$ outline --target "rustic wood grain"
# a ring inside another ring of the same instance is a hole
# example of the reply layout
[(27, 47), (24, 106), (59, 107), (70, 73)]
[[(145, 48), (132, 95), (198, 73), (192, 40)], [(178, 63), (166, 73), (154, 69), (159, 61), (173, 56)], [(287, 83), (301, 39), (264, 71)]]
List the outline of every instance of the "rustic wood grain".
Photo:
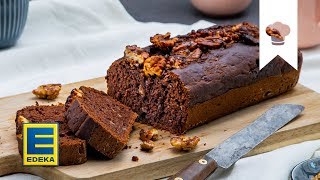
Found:
[[(21, 159), (18, 154), (17, 145), (15, 137), (15, 125), (14, 120), (16, 111), (28, 105), (32, 105), (37, 101), (41, 104), (54, 104), (60, 102), (64, 102), (71, 89), (84, 85), (94, 87), (101, 90), (106, 90), (106, 84), (103, 77), (91, 80), (65, 85), (63, 86), (61, 94), (57, 100), (52, 101), (40, 100), (36, 99), (32, 93), (27, 93), (0, 99), (0, 175), (3, 175), (18, 172), (24, 172), (34, 174), (47, 179), (58, 179), (63, 178), (67, 179), (84, 178), (109, 179), (125, 179), (140, 178), (147, 179), (164, 177), (174, 174), (179, 170), (205, 154), (209, 150), (253, 121), (265, 111), (273, 105), (283, 103), (293, 103), (300, 104), (305, 106), (305, 111), (299, 117), (266, 140), (247, 155), (249, 156), (273, 150), (288, 145), (297, 143), (308, 140), (318, 139), (320, 136), (320, 95), (317, 93), (299, 84), (294, 90), (283, 95), (250, 107), (216, 120), (210, 123), (197, 128), (188, 132), (187, 135), (195, 135), (200, 136), (201, 140), (197, 148), (193, 151), (188, 153), (178, 152), (172, 149), (169, 142), (170, 134), (162, 131), (160, 133), (163, 138), (156, 142), (156, 148), (150, 153), (141, 152), (138, 147), (141, 142), (138, 137), (139, 129), (147, 126), (137, 123), (135, 125), (136, 129), (132, 132), (129, 144), (132, 148), (125, 150), (113, 160), (106, 160), (89, 157), (90, 160), (86, 163), (81, 165), (60, 167), (22, 167)], [(139, 156), (139, 162), (131, 161), (131, 156)]]

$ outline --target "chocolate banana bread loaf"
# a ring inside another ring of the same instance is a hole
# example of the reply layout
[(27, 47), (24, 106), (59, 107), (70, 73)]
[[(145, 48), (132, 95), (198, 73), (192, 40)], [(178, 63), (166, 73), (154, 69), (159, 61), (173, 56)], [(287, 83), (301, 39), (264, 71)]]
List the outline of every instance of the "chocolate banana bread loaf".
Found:
[(68, 98), (66, 104), (66, 111), (65, 115), (68, 125), (75, 134), (77, 136), (83, 139), (87, 140), (88, 144), (96, 150), (109, 158), (114, 158), (127, 144), (132, 127), (138, 115), (130, 110), (128, 107), (115, 100), (101, 91), (96, 90), (92, 88), (82, 86), (78, 89), (72, 90), (71, 94)]
[(31, 123), (48, 123), (59, 122), (59, 165), (72, 165), (81, 164), (87, 161), (86, 142), (74, 136), (70, 129), (69, 129), (67, 125), (64, 117), (65, 109), (63, 105), (58, 105), (56, 106), (29, 106), (23, 109), (18, 111), (16, 115), (16, 130), (18, 145), (19, 152), (22, 157), (22, 146), (23, 142), (22, 131), (22, 124), (30, 122)]
[(286, 92), (294, 87), (298, 80), (302, 62), (302, 56), (300, 51), (297, 55), (299, 60), (299, 71), (293, 68), (278, 56), (259, 72), (259, 30), (257, 26), (245, 23), (234, 25), (214, 26), (171, 38), (169, 33), (162, 35), (158, 34), (150, 38), (152, 45), (142, 48), (135, 46), (127, 46), (123, 57), (115, 61), (108, 70), (106, 78), (109, 95), (130, 107), (139, 114), (139, 121), (176, 134), (180, 134), (196, 126), (210, 121), (240, 109)]

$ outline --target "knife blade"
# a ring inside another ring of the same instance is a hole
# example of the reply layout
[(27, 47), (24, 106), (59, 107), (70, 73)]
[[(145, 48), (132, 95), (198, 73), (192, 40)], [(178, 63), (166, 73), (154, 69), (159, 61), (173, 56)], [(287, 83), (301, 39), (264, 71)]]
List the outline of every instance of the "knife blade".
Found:
[(282, 104), (274, 106), (268, 110), (253, 122), (220, 144), (197, 161), (196, 161), (170, 178), (172, 180), (183, 180), (204, 179), (207, 177), (219, 167), (224, 169), (228, 168), (255, 147), (268, 137), (292, 120), (300, 114), (304, 109), (304, 107), (300, 105), (290, 104)]

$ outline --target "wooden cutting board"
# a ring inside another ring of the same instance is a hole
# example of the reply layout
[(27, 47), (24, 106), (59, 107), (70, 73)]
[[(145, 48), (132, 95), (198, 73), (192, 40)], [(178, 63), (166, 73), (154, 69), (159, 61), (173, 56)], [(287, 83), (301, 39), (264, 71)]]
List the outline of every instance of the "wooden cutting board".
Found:
[[(170, 134), (166, 132), (160, 132), (163, 138), (156, 142), (156, 148), (150, 153), (141, 152), (138, 147), (141, 142), (138, 136), (140, 128), (147, 126), (136, 123), (136, 128), (131, 135), (129, 146), (131, 148), (124, 150), (114, 160), (106, 160), (95, 157), (90, 157), (87, 163), (80, 165), (60, 167), (22, 167), (21, 159), (18, 153), (15, 135), (15, 125), (14, 121), (16, 111), (28, 105), (32, 105), (37, 101), (41, 104), (49, 104), (63, 102), (71, 90), (82, 85), (94, 87), (101, 90), (106, 90), (106, 84), (103, 78), (99, 78), (81, 82), (65, 85), (58, 99), (54, 101), (37, 100), (32, 93), (27, 93), (0, 99), (0, 175), (3, 175), (18, 172), (24, 172), (34, 174), (47, 179), (59, 179), (63, 178), (67, 179), (84, 178), (109, 179), (154, 179), (168, 176), (173, 174), (189, 163), (207, 152), (218, 144), (250, 123), (273, 105), (283, 103), (297, 103), (305, 106), (305, 110), (302, 115), (270, 137), (248, 154), (248, 156), (270, 151), (288, 145), (310, 140), (318, 139), (320, 136), (320, 94), (300, 85), (299, 85), (292, 91), (278, 97), (247, 108), (204, 125), (188, 132), (189, 136), (198, 135), (201, 139), (197, 148), (193, 151), (188, 153), (175, 151), (170, 145)], [(131, 161), (132, 156), (138, 156), (140, 161), (136, 162)]]

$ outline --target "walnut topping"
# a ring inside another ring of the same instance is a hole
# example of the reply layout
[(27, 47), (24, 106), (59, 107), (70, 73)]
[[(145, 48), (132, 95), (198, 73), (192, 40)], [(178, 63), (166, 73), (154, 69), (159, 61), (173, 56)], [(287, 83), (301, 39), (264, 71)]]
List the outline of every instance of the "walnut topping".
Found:
[(202, 51), (198, 48), (196, 49), (190, 53), (188, 57), (192, 59), (199, 59), (201, 57)]
[(146, 141), (150, 140), (154, 141), (158, 140), (159, 136), (158, 130), (154, 129), (148, 130), (141, 129), (140, 134), (140, 138), (142, 141)]
[(220, 48), (223, 44), (223, 41), (221, 39), (209, 38), (199, 38), (195, 40), (197, 44), (205, 46), (211, 47), (215, 49), (216, 49)]
[(49, 84), (45, 85), (42, 85), (40, 86), (36, 89), (31, 92), (36, 96), (41, 99), (45, 99), (52, 100), (57, 98), (61, 89), (61, 84)]
[(193, 41), (189, 41), (191, 42), (184, 42), (179, 45), (173, 47), (172, 51), (175, 52), (188, 49), (188, 50), (192, 50), (196, 48), (197, 47), (197, 43)]
[(239, 31), (242, 25), (242, 23), (235, 25), (231, 28), (233, 32)]
[(196, 136), (192, 137), (193, 138), (182, 136), (178, 137), (175, 137), (171, 138), (170, 142), (173, 147), (179, 150), (188, 151), (189, 151), (195, 148), (200, 140), (200, 138)]
[(155, 143), (153, 141), (149, 140), (145, 141), (143, 141), (140, 145), (142, 151), (150, 151), (155, 147)]
[(161, 49), (166, 49), (170, 47), (173, 47), (178, 40), (178, 38), (170, 38), (170, 34), (171, 35), (168, 31), (165, 35), (159, 34), (157, 34), (150, 38), (150, 42), (154, 44), (157, 47)]
[(175, 69), (179, 69), (183, 64), (183, 59), (181, 57), (171, 56), (168, 58), (168, 62), (166, 67), (168, 68), (166, 69), (173, 69), (171, 68)]
[(29, 123), (30, 121), (24, 117), (22, 116), (18, 116), (18, 121), (21, 123)]
[[(125, 53), (125, 57), (130, 64), (142, 69), (146, 76), (160, 76), (165, 75), (168, 70), (183, 68), (194, 62), (200, 62), (207, 61), (207, 58), (202, 58), (211, 53), (211, 50), (230, 47), (236, 43), (241, 43), (255, 46), (259, 44), (259, 30), (257, 26), (244, 22), (236, 25), (214, 26), (204, 29), (194, 30), (187, 34), (171, 38), (169, 33), (163, 34), (165, 35), (157, 34), (149, 39), (153, 45), (144, 48), (140, 48), (136, 46), (127, 46)], [(138, 92), (143, 96), (143, 90)]]
[(83, 93), (84, 95), (83, 91), (82, 91), (79, 89), (76, 89), (72, 90), (72, 95), (78, 97), (83, 97)]
[(161, 76), (163, 70), (166, 65), (166, 58), (160, 55), (158, 56), (152, 56), (148, 58), (145, 60), (143, 70), (146, 76), (151, 76), (155, 75), (157, 76)]
[(72, 90), (70, 95), (67, 99), (65, 105), (65, 110), (67, 111), (71, 105), (74, 100), (78, 97), (78, 98), (82, 98), (84, 93), (83, 92), (82, 90), (76, 88)]
[(143, 49), (138, 47), (135, 45), (131, 46), (127, 46), (124, 55), (125, 53), (125, 57), (136, 62), (138, 62), (138, 64), (143, 64), (146, 58), (147, 59), (149, 57), (149, 53), (144, 50)]

